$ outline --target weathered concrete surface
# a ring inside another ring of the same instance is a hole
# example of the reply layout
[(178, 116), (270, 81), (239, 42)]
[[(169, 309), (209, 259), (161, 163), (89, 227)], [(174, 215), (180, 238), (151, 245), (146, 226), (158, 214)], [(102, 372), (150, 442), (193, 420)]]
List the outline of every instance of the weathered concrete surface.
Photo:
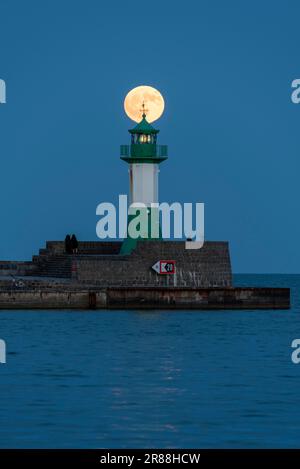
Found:
[(207, 288), (203, 289), (191, 288), (167, 288), (141, 288), (137, 289), (133, 288), (107, 288), (107, 308), (132, 308), (153, 309), (157, 308), (176, 309), (288, 309), (290, 306), (290, 290), (287, 288), (225, 288)]
[(34, 273), (36, 269), (36, 267), (32, 262), (28, 261), (0, 261), (0, 280), (2, 276), (13, 275), (30, 275)]
[[(21, 275), (64, 278), (76, 280), (82, 285), (97, 285), (98, 287), (137, 286), (148, 286), (215, 287), (227, 287), (232, 285), (232, 275), (228, 242), (206, 241), (201, 249), (185, 249), (185, 241), (144, 241), (138, 242), (135, 250), (129, 255), (119, 255), (121, 242), (91, 242), (85, 241), (79, 242), (78, 255), (69, 255), (64, 252), (64, 243), (60, 241), (48, 241), (45, 249), (41, 249), (38, 256), (33, 256), (32, 263), (27, 263), (27, 267), (17, 263), (13, 263), (14, 270), (10, 271), (15, 275)], [(159, 275), (151, 268), (158, 260), (176, 260), (176, 275)], [(0, 273), (9, 274), (7, 269), (8, 265), (0, 262)]]
[[(227, 287), (232, 285), (232, 276), (228, 242), (205, 242), (203, 248), (198, 250), (186, 250), (184, 241), (143, 241), (138, 243), (136, 249), (128, 256), (115, 255), (79, 256), (76, 260), (77, 280), (81, 283), (96, 284), (108, 287), (127, 286), (176, 287)], [(152, 270), (152, 265), (163, 259), (176, 261), (176, 275), (159, 275)]]
[(30, 291), (26, 290), (20, 291), (0, 291), (0, 309), (132, 309), (168, 309), (172, 310), (181, 309), (206, 310), (221, 309), (288, 309), (290, 305), (290, 290), (286, 288), (236, 288), (232, 287), (222, 288), (175, 288), (153, 287), (129, 288), (119, 287), (119, 288), (66, 290), (59, 289)]
[(25, 310), (36, 309), (85, 309), (94, 308), (95, 301), (93, 297), (96, 297), (96, 302), (97, 308), (106, 308), (106, 295), (105, 291), (99, 291), (90, 293), (88, 290), (66, 291), (59, 290), (55, 291), (53, 290), (47, 291), (43, 290), (39, 291), (25, 291), (12, 291), (0, 292), (0, 310), (7, 309), (21, 309)]

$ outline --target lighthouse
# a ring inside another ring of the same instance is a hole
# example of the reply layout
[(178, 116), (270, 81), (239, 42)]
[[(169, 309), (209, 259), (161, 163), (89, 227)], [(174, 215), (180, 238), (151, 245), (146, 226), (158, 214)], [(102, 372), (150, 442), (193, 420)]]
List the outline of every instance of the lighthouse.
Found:
[[(139, 237), (133, 239), (128, 229), (127, 236), (122, 245), (121, 254), (130, 254), (135, 247), (138, 240), (144, 239), (148, 240), (161, 238), (158, 217), (158, 208), (153, 208), (153, 204), (159, 204), (159, 191), (158, 180), (160, 163), (166, 160), (168, 156), (167, 145), (157, 145), (157, 139), (159, 130), (154, 128), (147, 120), (147, 108), (143, 100), (141, 108), (142, 119), (135, 127), (129, 130), (131, 137), (131, 145), (121, 145), (121, 159), (129, 164), (129, 204), (138, 207), (140, 203), (147, 208), (142, 209), (147, 211), (146, 215), (148, 219), (147, 228), (147, 232), (141, 232)], [(134, 217), (129, 210), (128, 221), (128, 227), (130, 222)], [(158, 226), (154, 228), (153, 223), (158, 224)], [(157, 236), (152, 236), (154, 232)]]

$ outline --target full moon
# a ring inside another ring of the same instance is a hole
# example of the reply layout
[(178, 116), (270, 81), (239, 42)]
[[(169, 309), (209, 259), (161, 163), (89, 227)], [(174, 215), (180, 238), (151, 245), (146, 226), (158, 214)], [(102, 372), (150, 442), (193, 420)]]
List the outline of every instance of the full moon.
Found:
[(130, 91), (126, 96), (124, 103), (124, 108), (126, 113), (129, 118), (136, 122), (140, 122), (142, 119), (143, 109), (142, 107), (144, 103), (145, 108), (145, 112), (147, 120), (150, 123), (160, 118), (164, 110), (165, 105), (164, 100), (160, 92), (154, 88), (149, 86), (138, 86)]

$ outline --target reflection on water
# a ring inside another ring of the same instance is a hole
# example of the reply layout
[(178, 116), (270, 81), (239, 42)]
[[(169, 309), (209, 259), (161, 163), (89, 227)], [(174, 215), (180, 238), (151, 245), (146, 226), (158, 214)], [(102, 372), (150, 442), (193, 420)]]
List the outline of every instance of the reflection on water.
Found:
[(7, 343), (7, 365), (0, 365), (1, 400), (0, 415), (0, 447), (88, 447), (92, 448), (113, 447), (299, 447), (300, 387), (300, 367), (291, 362), (291, 341), (300, 336), (300, 276), (239, 276), (236, 280), (241, 284), (291, 286), (293, 290), (293, 309), (286, 311), (144, 312), (139, 311), (91, 312), (0, 312), (0, 335)]

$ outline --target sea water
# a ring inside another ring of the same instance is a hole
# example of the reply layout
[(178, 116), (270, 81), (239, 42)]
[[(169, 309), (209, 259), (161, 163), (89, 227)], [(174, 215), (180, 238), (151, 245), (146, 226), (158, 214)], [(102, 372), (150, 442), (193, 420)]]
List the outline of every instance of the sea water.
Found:
[(291, 359), (293, 339), (300, 338), (300, 276), (285, 275), (249, 276), (235, 276), (235, 285), (275, 286), (292, 287), (292, 306), (291, 310), (219, 311), (0, 311), (0, 338), (6, 342), (6, 364), (0, 364), (0, 448), (245, 448), (300, 447), (300, 365), (295, 365)]

